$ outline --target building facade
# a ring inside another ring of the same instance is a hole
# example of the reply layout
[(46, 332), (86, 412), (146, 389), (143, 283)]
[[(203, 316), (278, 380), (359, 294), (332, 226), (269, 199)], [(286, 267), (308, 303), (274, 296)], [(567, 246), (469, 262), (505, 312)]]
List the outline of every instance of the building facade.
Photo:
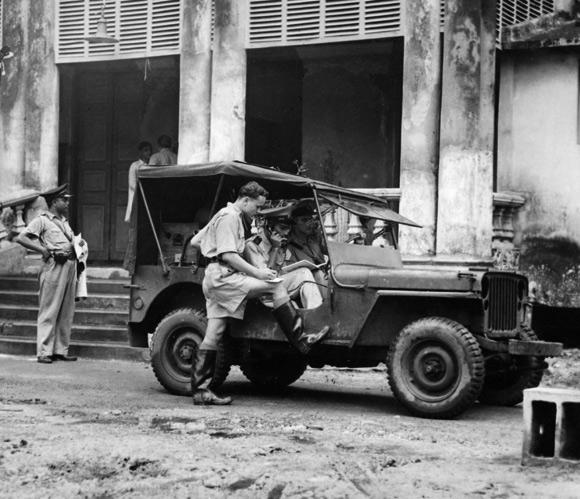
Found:
[[(128, 167), (136, 158), (136, 143), (167, 133), (177, 142), (179, 164), (238, 159), (295, 172), (300, 165), (308, 175), (348, 187), (370, 189), (397, 201), (401, 213), (423, 225), (422, 229), (401, 229), (400, 242), (406, 261), (417, 264), (489, 264), (493, 257), (511, 259), (514, 233), (512, 220), (531, 192), (539, 194), (526, 202), (528, 214), (537, 200), (571, 184), (542, 177), (541, 157), (554, 158), (542, 148), (549, 139), (535, 137), (530, 128), (528, 105), (538, 96), (525, 85), (556, 85), (535, 58), (527, 67), (524, 54), (498, 50), (498, 28), (555, 12), (553, 1), (383, 0), (167, 0), (2, 0), (3, 43), (15, 52), (0, 83), (0, 173), (0, 199), (14, 199), (69, 181), (76, 195), (72, 221), (88, 240), (93, 260), (112, 263), (121, 260), (128, 234), (124, 222)], [(101, 12), (118, 43), (96, 45), (85, 39), (95, 32)], [(572, 52), (561, 59), (561, 74), (570, 80), (578, 62)], [(538, 215), (537, 224), (557, 223), (558, 209)], [(574, 227), (574, 217), (580, 216), (580, 206), (577, 202), (562, 227)], [(561, 103), (545, 100), (540, 104), (550, 116)], [(572, 167), (579, 150), (571, 147), (563, 171)], [(556, 145), (563, 135), (549, 129)], [(515, 217), (521, 223), (537, 223), (529, 217)]]

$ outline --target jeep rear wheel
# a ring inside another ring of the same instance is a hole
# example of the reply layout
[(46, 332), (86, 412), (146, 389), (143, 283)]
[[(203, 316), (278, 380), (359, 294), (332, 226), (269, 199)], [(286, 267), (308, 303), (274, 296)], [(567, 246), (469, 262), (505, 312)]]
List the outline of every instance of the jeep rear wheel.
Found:
[(260, 359), (243, 361), (240, 365), (242, 371), (246, 378), (256, 385), (264, 389), (276, 389), (283, 388), (293, 383), (299, 379), (306, 370), (306, 361), (300, 358), (286, 357), (275, 357), (267, 359)]
[[(513, 406), (523, 401), (523, 389), (536, 387), (540, 384), (544, 371), (544, 358), (537, 356), (514, 356), (507, 354), (500, 354), (489, 358), (486, 362), (486, 375), (482, 391), (479, 398), (481, 403), (500, 406)], [(526, 328), (522, 331), (520, 339), (524, 341), (537, 341), (537, 335), (530, 329)]]
[[(159, 382), (171, 393), (179, 395), (191, 395), (191, 366), (197, 350), (203, 339), (206, 330), (207, 320), (202, 312), (189, 308), (184, 308), (170, 312), (159, 323), (153, 336), (151, 351), (151, 362), (154, 374)], [(229, 372), (230, 364), (225, 346), (221, 345), (217, 355), (214, 375), (211, 385), (212, 390), (218, 388), (225, 380)]]
[(480, 394), (484, 378), (484, 362), (480, 347), (473, 335), (464, 327), (458, 323), (445, 318), (433, 317), (419, 320), (406, 326), (397, 336), (390, 347), (387, 359), (387, 365), (390, 387), (397, 399), (414, 415), (431, 418), (452, 418), (463, 412), (475, 402)]

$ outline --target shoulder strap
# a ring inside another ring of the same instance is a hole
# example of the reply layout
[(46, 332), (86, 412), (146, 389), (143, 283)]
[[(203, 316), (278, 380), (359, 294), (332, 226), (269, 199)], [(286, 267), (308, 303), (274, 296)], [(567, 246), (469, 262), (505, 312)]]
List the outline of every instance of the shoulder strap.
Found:
[(72, 236), (67, 233), (60, 221), (55, 218), (50, 219), (61, 231), (69, 241), (70, 242), (72, 242), (73, 238)]

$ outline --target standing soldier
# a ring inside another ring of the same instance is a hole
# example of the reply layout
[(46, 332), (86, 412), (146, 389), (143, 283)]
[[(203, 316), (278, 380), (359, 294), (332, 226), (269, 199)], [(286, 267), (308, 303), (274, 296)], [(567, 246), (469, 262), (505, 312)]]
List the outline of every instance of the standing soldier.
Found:
[(197, 405), (225, 405), (231, 403), (231, 397), (220, 397), (212, 392), (209, 387), (214, 373), (218, 346), (226, 329), (229, 318), (243, 319), (247, 299), (268, 294), (272, 295), (274, 313), (282, 329), (293, 345), (303, 353), (307, 353), (311, 345), (324, 337), (328, 331), (328, 327), (315, 334), (304, 333), (302, 320), (291, 303), (288, 294), (276, 272), (267, 268), (258, 268), (244, 260), (245, 238), (243, 216), (250, 218), (254, 217), (260, 207), (264, 205), (268, 192), (256, 182), (252, 181), (241, 187), (235, 202), (229, 204), (218, 212), (203, 229), (192, 239), (191, 244), (200, 246), (202, 254), (209, 260), (202, 287), (205, 296), (208, 322), (204, 339), (197, 351), (196, 358), (192, 365), (192, 383), (193, 403)]
[(24, 247), (42, 254), (43, 264), (39, 277), (39, 306), (37, 330), (37, 359), (39, 363), (51, 363), (55, 360), (76, 361), (76, 357), (68, 356), (68, 351), (75, 303), (77, 263), (73, 246), (73, 232), (66, 218), (70, 196), (66, 184), (44, 195), (50, 208), (33, 219), (16, 240)]

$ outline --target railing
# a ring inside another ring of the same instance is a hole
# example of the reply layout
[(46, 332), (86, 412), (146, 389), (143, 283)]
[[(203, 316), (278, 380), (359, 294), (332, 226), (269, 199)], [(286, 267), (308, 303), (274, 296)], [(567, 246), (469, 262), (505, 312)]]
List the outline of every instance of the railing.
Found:
[(40, 192), (33, 192), (22, 196), (2, 201), (0, 201), (0, 241), (13, 239), (15, 235), (19, 233), (26, 227), (27, 223), (33, 219), (39, 211), (46, 208), (46, 203), (42, 197)]
[[(364, 232), (362, 224), (358, 216), (350, 213), (341, 208), (337, 208), (328, 212), (323, 219), (324, 229), (328, 239), (332, 241), (345, 242), (353, 239), (359, 236), (364, 237)], [(376, 196), (388, 201), (392, 209), (396, 209), (400, 200), (401, 192), (400, 188), (373, 188), (369, 189), (353, 189), (353, 190)], [(377, 221), (374, 227), (374, 234), (380, 234), (385, 224), (381, 221)], [(379, 236), (374, 240), (373, 245), (385, 245), (383, 239)]]

